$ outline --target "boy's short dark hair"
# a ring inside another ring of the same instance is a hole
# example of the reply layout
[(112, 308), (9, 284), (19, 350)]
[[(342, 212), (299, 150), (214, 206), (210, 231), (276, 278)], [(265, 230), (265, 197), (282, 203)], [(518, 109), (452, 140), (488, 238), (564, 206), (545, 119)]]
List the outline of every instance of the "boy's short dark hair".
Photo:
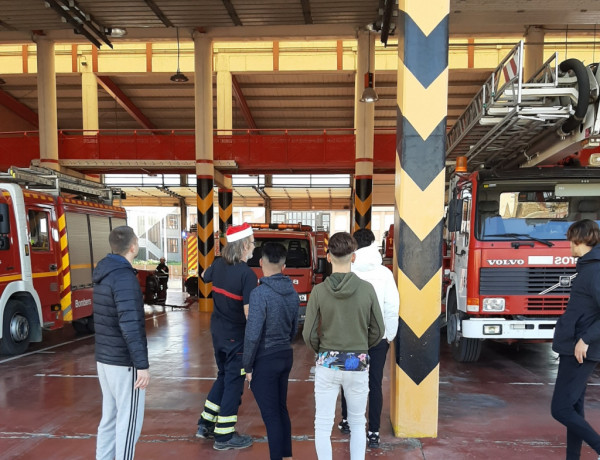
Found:
[(267, 242), (261, 246), (262, 254), (262, 258), (268, 261), (269, 263), (282, 266), (285, 262), (287, 254), (287, 251), (283, 245), (279, 243), (271, 242)]
[(567, 231), (566, 235), (567, 239), (575, 244), (579, 244), (583, 243), (588, 246), (593, 247), (600, 243), (600, 230), (598, 225), (595, 221), (588, 219), (583, 219), (572, 224)]
[(333, 256), (338, 258), (342, 258), (346, 256), (351, 255), (357, 248), (357, 244), (355, 239), (347, 232), (338, 232), (331, 236), (329, 240), (328, 247), (328, 252)]
[(375, 240), (375, 236), (370, 229), (364, 228), (365, 229), (360, 229), (354, 232), (353, 236), (357, 243), (359, 249), (370, 246)]
[(129, 249), (134, 242), (137, 238), (132, 228), (128, 226), (120, 226), (115, 228), (110, 232), (109, 237), (109, 242), (111, 249), (112, 253), (122, 255), (126, 254)]

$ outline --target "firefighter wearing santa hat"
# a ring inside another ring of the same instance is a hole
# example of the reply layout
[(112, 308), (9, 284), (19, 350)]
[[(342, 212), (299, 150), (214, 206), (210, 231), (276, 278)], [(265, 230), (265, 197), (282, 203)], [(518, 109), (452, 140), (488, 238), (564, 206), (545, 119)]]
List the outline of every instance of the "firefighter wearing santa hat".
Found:
[(214, 262), (202, 275), (204, 282), (213, 284), (212, 291), (214, 305), (210, 327), (218, 373), (217, 378), (208, 395), (198, 425), (197, 437), (215, 440), (213, 447), (217, 450), (240, 449), (253, 445), (251, 436), (235, 433), (235, 427), (245, 379), (242, 362), (244, 337), (250, 293), (257, 285), (257, 277), (245, 262), (252, 256), (255, 244), (251, 225), (245, 224), (230, 227), (226, 233), (227, 244), (221, 251), (222, 257), (216, 258)]

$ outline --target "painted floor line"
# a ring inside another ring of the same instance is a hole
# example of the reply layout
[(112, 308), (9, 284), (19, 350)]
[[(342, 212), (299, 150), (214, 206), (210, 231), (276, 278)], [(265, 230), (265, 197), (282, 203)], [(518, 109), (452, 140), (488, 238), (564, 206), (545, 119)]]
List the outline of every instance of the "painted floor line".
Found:
[[(90, 334), (90, 335), (82, 337), (65, 342), (38, 350), (4, 359), (0, 360), (0, 364), (12, 361), (36, 354), (41, 354), (45, 353), (50, 350), (66, 345), (91, 338), (93, 338), (95, 334)], [(153, 320), (158, 317), (166, 315), (166, 312), (146, 318), (145, 322), (146, 321)]]

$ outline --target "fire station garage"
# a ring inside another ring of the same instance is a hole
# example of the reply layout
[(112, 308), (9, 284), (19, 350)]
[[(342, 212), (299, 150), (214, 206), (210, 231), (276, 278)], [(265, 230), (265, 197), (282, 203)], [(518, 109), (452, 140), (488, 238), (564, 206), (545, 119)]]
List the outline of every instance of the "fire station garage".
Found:
[[(586, 218), (600, 223), (600, 29), (600, 6), (596, 0), (542, 0), (492, 2), (481, 0), (137, 0), (0, 0), (0, 459), (94, 459), (103, 403), (95, 354), (93, 270), (110, 251), (110, 230), (128, 224), (138, 236), (139, 250), (133, 262), (144, 300), (150, 379), (146, 392), (143, 427), (135, 451), (137, 459), (217, 458), (216, 443), (195, 436), (204, 403), (218, 373), (210, 329), (214, 290), (202, 276), (227, 245), (227, 228), (248, 223), (256, 246), (246, 263), (260, 278), (262, 246), (277, 241), (287, 249), (285, 271), (298, 295), (300, 331), (292, 343), (294, 360), (288, 384), (293, 457), (315, 459), (315, 356), (301, 336), (311, 290), (331, 275), (327, 244), (334, 233), (371, 229), (384, 266), (392, 272), (399, 295), (398, 327), (389, 347), (383, 377), (383, 405), (378, 443), (368, 442), (366, 458), (434, 459), (564, 459), (567, 431), (549, 413), (559, 360), (551, 345), (557, 320), (567, 308), (577, 262), (565, 233), (572, 223)], [(268, 435), (252, 390), (245, 389), (234, 429), (253, 438), (251, 447), (232, 451), (237, 459), (269, 459)], [(600, 430), (600, 374), (593, 373), (587, 385), (586, 420)], [(337, 427), (342, 418), (339, 400), (331, 434), (333, 458), (350, 458), (350, 434)], [(599, 456), (584, 442), (581, 459)]]

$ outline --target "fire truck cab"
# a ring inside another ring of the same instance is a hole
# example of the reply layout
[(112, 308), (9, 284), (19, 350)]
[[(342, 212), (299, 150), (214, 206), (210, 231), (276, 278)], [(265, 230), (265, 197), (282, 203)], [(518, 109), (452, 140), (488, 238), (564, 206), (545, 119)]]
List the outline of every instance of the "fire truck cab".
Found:
[(252, 258), (248, 261), (248, 265), (256, 274), (259, 279), (263, 276), (259, 261), (262, 256), (262, 245), (268, 242), (274, 242), (282, 244), (287, 249), (287, 256), (283, 273), (289, 277), (298, 293), (300, 302), (299, 321), (303, 323), (306, 313), (306, 308), (310, 293), (315, 284), (322, 282), (327, 273), (326, 250), (326, 232), (314, 232), (311, 226), (299, 224), (251, 224), (254, 230), (255, 247)]
[(575, 274), (576, 258), (572, 257), (565, 232), (574, 221), (587, 218), (600, 222), (600, 170), (590, 168), (536, 167), (511, 171), (484, 170), (471, 173), (457, 173), (450, 179), (450, 193), (446, 228), (447, 244), (451, 251), (449, 272), (450, 282), (446, 292), (447, 339), (455, 359), (466, 362), (478, 360), (484, 339), (509, 341), (524, 340), (549, 340), (553, 337), (556, 320), (565, 310), (568, 300), (571, 282)]

